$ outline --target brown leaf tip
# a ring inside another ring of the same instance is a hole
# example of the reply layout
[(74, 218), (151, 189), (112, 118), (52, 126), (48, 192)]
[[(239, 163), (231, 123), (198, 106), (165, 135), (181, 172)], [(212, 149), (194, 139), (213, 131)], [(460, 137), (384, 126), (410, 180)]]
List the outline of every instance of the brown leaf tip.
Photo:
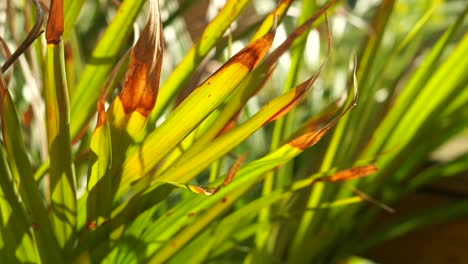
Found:
[(349, 92), (352, 96), (351, 102), (349, 104), (342, 112), (331, 120), (322, 128), (316, 131), (309, 132), (302, 135), (296, 138), (289, 143), (290, 146), (303, 150), (317, 143), (331, 128), (337, 124), (340, 118), (341, 118), (357, 104), (358, 96), (358, 87), (356, 75), (357, 61), (356, 56), (354, 56), (353, 82), (353, 88)]
[(160, 75), (162, 63), (163, 43), (162, 26), (159, 9), (159, 5), (157, 0), (150, 0), (150, 12), (145, 26), (137, 42), (132, 50), (130, 60), (130, 64), (125, 84), (120, 96), (124, 110), (127, 114), (131, 112), (137, 111), (143, 115), (148, 117), (156, 102), (159, 85)]
[(51, 0), (49, 16), (46, 29), (46, 39), (48, 44), (58, 44), (61, 40), (64, 29), (63, 3), (63, 0)]
[(149, 83), (148, 77), (152, 78), (149, 76), (147, 76), (147, 65), (136, 61), (133, 53), (131, 56), (130, 68), (128, 72), (126, 81), (123, 90), (119, 96), (122, 102), (124, 110), (127, 114), (132, 112), (137, 111), (143, 115), (148, 116), (154, 106), (156, 100), (157, 92), (154, 88), (154, 83)]
[(324, 137), (328, 131), (332, 128), (334, 124), (333, 125), (329, 125), (317, 131), (313, 131), (308, 133), (306, 133), (294, 139), (290, 142), (289, 141), (289, 145), (295, 148), (297, 148), (301, 150), (304, 150), (314, 145)]
[(304, 97), (306, 93), (311, 86), (313, 82), (316, 78), (312, 81), (308, 80), (304, 82), (295, 88), (293, 90), (294, 96), (289, 103), (268, 119), (264, 124), (265, 124), (278, 119), (284, 116), (292, 110), (295, 106), (299, 104)]
[(276, 23), (269, 32), (262, 37), (253, 42), (247, 46), (234, 56), (225, 64), (226, 66), (235, 63), (240, 63), (246, 66), (251, 71), (260, 61), (269, 49), (270, 48), (274, 38), (276, 30)]

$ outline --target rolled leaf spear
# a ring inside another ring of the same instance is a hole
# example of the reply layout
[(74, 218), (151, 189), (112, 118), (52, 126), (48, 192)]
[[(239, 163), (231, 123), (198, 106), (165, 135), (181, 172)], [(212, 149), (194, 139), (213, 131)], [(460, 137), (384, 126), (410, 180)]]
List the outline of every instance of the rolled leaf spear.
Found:
[[(148, 17), (144, 28), (130, 54), (130, 62), (124, 86), (121, 92), (114, 100), (106, 111), (104, 106), (107, 98), (107, 86), (103, 90), (98, 105), (98, 120), (91, 140), (90, 149), (95, 155), (90, 155), (90, 164), (91, 168), (88, 174), (88, 195), (87, 227), (91, 230), (104, 223), (109, 219), (115, 194), (120, 187), (120, 180), (116, 180), (125, 157), (127, 148), (136, 141), (146, 124), (148, 116), (156, 102), (158, 92), (163, 53), (163, 38), (159, 5), (158, 0), (150, 0)], [(112, 75), (106, 86), (111, 84)]]

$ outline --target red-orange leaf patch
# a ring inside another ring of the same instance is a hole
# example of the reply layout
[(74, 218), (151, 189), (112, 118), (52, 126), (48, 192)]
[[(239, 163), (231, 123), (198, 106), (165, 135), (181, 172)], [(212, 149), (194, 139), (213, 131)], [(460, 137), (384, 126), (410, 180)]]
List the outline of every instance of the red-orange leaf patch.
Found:
[(163, 47), (163, 42), (162, 25), (160, 15), (158, 0), (150, 0), (150, 12), (145, 26), (137, 42), (133, 48), (130, 56), (130, 64), (125, 84), (120, 96), (124, 110), (127, 114), (136, 111), (147, 117), (156, 103), (159, 84), (162, 61)]
[(63, 0), (51, 0), (49, 16), (47, 24), (46, 33), (46, 39), (48, 44), (58, 44), (61, 40), (64, 29), (63, 5)]

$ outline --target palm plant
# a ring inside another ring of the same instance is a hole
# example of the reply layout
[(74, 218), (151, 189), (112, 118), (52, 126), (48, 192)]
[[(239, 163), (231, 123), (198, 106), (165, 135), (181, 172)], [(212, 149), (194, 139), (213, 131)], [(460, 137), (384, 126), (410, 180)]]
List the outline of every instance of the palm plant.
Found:
[[(197, 1), (126, 0), (121, 2), (69, 1), (51, 0), (50, 4), (35, 0), (18, 3), (8, 0), (0, 4), (4, 23), (0, 23), (0, 36), (5, 59), (0, 76), (1, 121), (2, 135), (0, 158), (0, 256), (8, 263), (118, 262), (159, 263), (244, 261), (249, 262), (330, 263), (345, 259), (383, 241), (418, 227), (468, 214), (468, 203), (462, 200), (390, 223), (384, 223), (368, 233), (368, 227), (382, 209), (392, 212), (391, 204), (406, 194), (438, 179), (468, 171), (467, 152), (440, 164), (427, 165), (431, 152), (466, 129), (468, 61), (463, 56), (468, 53), (465, 17), (468, 9), (459, 1), (438, 4), (419, 1), (409, 4), (386, 0), (368, 9), (329, 1), (322, 5), (309, 1), (282, 0), (258, 21), (248, 22), (235, 31), (235, 20), (247, 9), (260, 4), (245, 0), (228, 0), (189, 50), (175, 40), (184, 38), (181, 15)], [(409, 20), (413, 26), (398, 30), (398, 9), (410, 6), (421, 7)], [(217, 60), (225, 63), (203, 81), (195, 79), (208, 63)], [(344, 18), (364, 28), (339, 30), (338, 26)], [(137, 31), (141, 14), (145, 6), (148, 11), (144, 27)], [(303, 60), (312, 45), (318, 51), (313, 60)], [(250, 41), (232, 57), (232, 49), (248, 37)], [(352, 64), (347, 62), (362, 37), (363, 41)], [(374, 17), (370, 25), (357, 17), (359, 13)], [(432, 23), (430, 17), (446, 17), (449, 23)], [(22, 26), (30, 32), (18, 46)], [(45, 38), (40, 34), (46, 16)], [(332, 15), (333, 31), (329, 25), (327, 14)], [(95, 16), (78, 16), (93, 11)], [(138, 32), (132, 45), (132, 31)], [(385, 38), (396, 39), (390, 45)], [(459, 5), (465, 9), (453, 11)]]

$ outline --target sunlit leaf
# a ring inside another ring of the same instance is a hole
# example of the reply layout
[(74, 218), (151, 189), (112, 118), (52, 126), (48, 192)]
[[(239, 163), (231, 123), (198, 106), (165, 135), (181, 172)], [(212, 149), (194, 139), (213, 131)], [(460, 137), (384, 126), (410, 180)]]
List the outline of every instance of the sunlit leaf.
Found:
[(46, 35), (47, 44), (45, 90), (46, 112), (49, 122), (47, 122), (47, 130), (49, 153), (51, 161), (49, 170), (51, 188), (50, 186), (51, 209), (52, 213), (51, 220), (53, 228), (59, 244), (62, 249), (71, 250), (70, 244), (76, 234), (76, 186), (75, 169), (72, 159), (70, 135), (70, 118), (68, 90), (65, 71), (64, 50), (62, 39), (63, 27), (63, 0), (55, 0), (51, 2), (48, 24), (47, 22)]
[(197, 125), (210, 113), (221, 104), (224, 99), (229, 96), (246, 75), (256, 66), (265, 55), (272, 43), (276, 29), (272, 29), (269, 33), (247, 46), (232, 58), (222, 67), (197, 88), (168, 116), (167, 120), (147, 137), (138, 148), (132, 152), (123, 165), (122, 173), (123, 185), (127, 184), (143, 176), (154, 168), (155, 165), (172, 149)]

